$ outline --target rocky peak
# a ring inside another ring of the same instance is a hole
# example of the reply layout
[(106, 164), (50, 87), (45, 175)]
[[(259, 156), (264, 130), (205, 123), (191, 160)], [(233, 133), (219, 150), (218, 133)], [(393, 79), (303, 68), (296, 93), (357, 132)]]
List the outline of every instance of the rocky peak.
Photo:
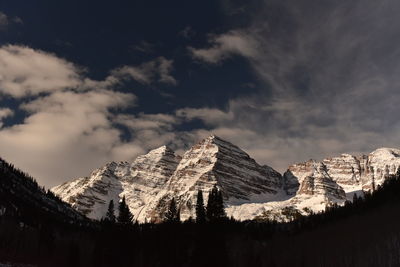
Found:
[(196, 201), (197, 191), (201, 189), (204, 193), (206, 199), (209, 192), (215, 184), (221, 189), (225, 200), (225, 204), (235, 204), (256, 201), (266, 201), (272, 198), (282, 191), (282, 179), (281, 175), (270, 167), (266, 166), (261, 166), (245, 152), (236, 146), (214, 135), (211, 135), (196, 144), (184, 154), (175, 172), (168, 183), (165, 194), (159, 197), (156, 210), (154, 214), (162, 214), (173, 192), (181, 209), (181, 217), (186, 218), (194, 215), (194, 206)]

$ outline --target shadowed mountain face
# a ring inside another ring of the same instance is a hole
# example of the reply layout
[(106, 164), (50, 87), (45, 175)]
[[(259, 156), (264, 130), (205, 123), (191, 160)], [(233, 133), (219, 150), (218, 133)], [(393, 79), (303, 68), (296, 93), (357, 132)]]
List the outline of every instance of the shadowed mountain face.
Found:
[(85, 222), (86, 218), (66, 203), (49, 191), (46, 192), (43, 188), (39, 186), (35, 180), (26, 174), (18, 170), (12, 165), (1, 159), (0, 160), (0, 217), (3, 216), (16, 218), (22, 223), (28, 223), (31, 225), (40, 225), (44, 222), (50, 221), (60, 223)]
[(214, 184), (222, 191), (228, 215), (240, 220), (251, 219), (274, 210), (274, 216), (281, 217), (280, 211), (287, 207), (298, 209), (301, 214), (306, 209), (318, 211), (333, 203), (343, 204), (347, 199), (351, 200), (354, 193), (362, 194), (363, 190), (370, 190), (382, 183), (387, 175), (395, 173), (400, 165), (399, 151), (395, 149), (381, 148), (366, 156), (357, 157), (346, 154), (318, 162), (313, 160), (292, 165), (283, 176), (269, 166), (261, 166), (245, 152), (236, 146), (216, 136), (212, 135), (191, 147), (182, 157), (175, 155), (172, 150), (165, 146), (153, 150), (131, 162), (112, 162), (96, 170), (88, 177), (80, 178), (53, 188), (53, 192), (81, 212), (91, 218), (98, 219), (104, 217), (110, 200), (117, 202), (124, 196), (133, 215), (139, 222), (150, 221), (160, 221), (173, 197), (180, 209), (182, 220), (195, 217), (195, 207), (198, 190), (203, 190), (205, 202)]

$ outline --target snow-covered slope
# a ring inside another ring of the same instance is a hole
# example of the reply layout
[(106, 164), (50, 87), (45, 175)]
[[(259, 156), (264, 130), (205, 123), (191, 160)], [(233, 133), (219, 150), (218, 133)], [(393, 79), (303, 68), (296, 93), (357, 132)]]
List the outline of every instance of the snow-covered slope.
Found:
[(103, 167), (96, 170), (88, 177), (80, 178), (53, 188), (52, 191), (75, 208), (91, 218), (98, 219), (102, 218), (105, 214), (110, 200), (114, 200), (116, 204), (124, 195), (130, 209), (136, 218), (140, 217), (143, 209), (157, 194), (171, 176), (178, 164), (179, 158), (175, 156), (173, 151), (167, 147), (163, 146), (137, 158), (133, 163), (123, 162), (112, 162), (107, 164)]
[(236, 146), (213, 135), (203, 140), (194, 146), (184, 154), (175, 172), (166, 186), (150, 208), (153, 210), (153, 219), (158, 220), (160, 215), (165, 211), (171, 198), (175, 196), (181, 211), (181, 216), (183, 220), (195, 216), (195, 206), (198, 190), (202, 190), (204, 194), (204, 199), (207, 200), (208, 193), (215, 184), (223, 192), (223, 196), (227, 205), (239, 205), (244, 203), (265, 202), (275, 199), (285, 193), (282, 188), (283, 184), (282, 178), (280, 174), (268, 166), (261, 166), (254, 161), (248, 154)]
[(283, 176), (268, 166), (260, 166), (246, 153), (236, 146), (213, 135), (192, 146), (182, 157), (176, 156), (172, 150), (165, 146), (151, 151), (147, 154), (139, 157), (133, 162), (112, 162), (101, 168), (96, 170), (88, 177), (77, 179), (54, 188), (51, 190), (75, 208), (91, 218), (99, 219), (105, 215), (108, 203), (112, 198), (116, 204), (124, 195), (130, 209), (138, 221), (159, 221), (168, 207), (170, 200), (174, 197), (181, 211), (181, 220), (195, 216), (195, 206), (198, 189), (202, 191), (206, 203), (209, 190), (215, 185), (222, 191), (226, 208), (227, 214), (241, 220), (262, 216), (277, 219), (285, 219), (286, 214), (293, 211), (305, 214), (311, 211), (319, 211), (334, 203), (343, 204), (346, 200), (352, 200), (353, 194), (362, 194), (363, 190), (370, 190), (382, 183), (387, 175), (396, 173), (400, 165), (400, 149), (380, 148), (365, 156), (354, 156), (347, 154), (325, 159), (320, 162), (313, 160), (291, 165)]
[[(387, 176), (396, 173), (400, 165), (400, 150), (391, 148), (380, 148), (367, 155), (355, 156), (347, 154), (343, 154), (339, 156), (325, 159), (321, 161), (326, 167), (327, 172), (332, 179), (334, 181), (344, 189), (349, 200), (351, 200), (354, 193), (359, 194), (364, 190), (365, 191), (373, 190), (377, 186), (383, 183), (383, 182)], [(305, 178), (313, 173), (313, 169), (312, 166), (316, 164), (316, 161), (311, 160), (303, 163), (298, 163), (290, 166), (284, 177), (294, 177), (301, 183)], [(292, 186), (292, 190), (299, 190), (300, 187)]]
[(366, 157), (361, 158), (360, 162), (362, 173), (361, 179), (362, 189), (365, 190), (370, 190), (377, 186), (382, 184), (385, 179), (387, 175), (395, 174), (400, 166), (400, 150), (392, 148), (379, 148), (371, 153)]

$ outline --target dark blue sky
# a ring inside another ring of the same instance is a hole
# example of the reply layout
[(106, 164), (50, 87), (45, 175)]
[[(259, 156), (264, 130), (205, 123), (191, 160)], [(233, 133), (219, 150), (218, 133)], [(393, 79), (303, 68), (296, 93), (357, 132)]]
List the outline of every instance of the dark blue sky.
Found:
[(0, 156), (32, 174), (43, 184), (50, 186), (86, 174), (110, 160), (132, 160), (137, 156), (166, 143), (181, 154), (194, 143), (210, 134), (215, 134), (238, 145), (261, 164), (267, 164), (282, 172), (292, 163), (346, 153), (367, 153), (381, 146), (399, 147), (400, 125), (399, 119), (400, 85), (400, 2), (396, 0), (325, 0), (284, 0), (140, 1), (44, 1), (0, 0)]

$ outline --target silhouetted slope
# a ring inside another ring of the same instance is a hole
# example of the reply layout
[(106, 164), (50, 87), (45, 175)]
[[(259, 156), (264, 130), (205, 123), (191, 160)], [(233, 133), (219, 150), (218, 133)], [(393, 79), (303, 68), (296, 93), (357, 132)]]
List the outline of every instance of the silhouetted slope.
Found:
[(28, 175), (17, 169), (12, 165), (1, 159), (0, 160), (0, 215), (8, 217), (12, 217), (19, 220), (23, 223), (31, 225), (36, 225), (40, 224), (42, 220), (48, 220), (67, 223), (73, 223), (79, 221), (85, 220), (85, 218), (68, 204), (64, 202), (50, 191), (46, 191), (44, 188), (40, 187), (34, 179)]

